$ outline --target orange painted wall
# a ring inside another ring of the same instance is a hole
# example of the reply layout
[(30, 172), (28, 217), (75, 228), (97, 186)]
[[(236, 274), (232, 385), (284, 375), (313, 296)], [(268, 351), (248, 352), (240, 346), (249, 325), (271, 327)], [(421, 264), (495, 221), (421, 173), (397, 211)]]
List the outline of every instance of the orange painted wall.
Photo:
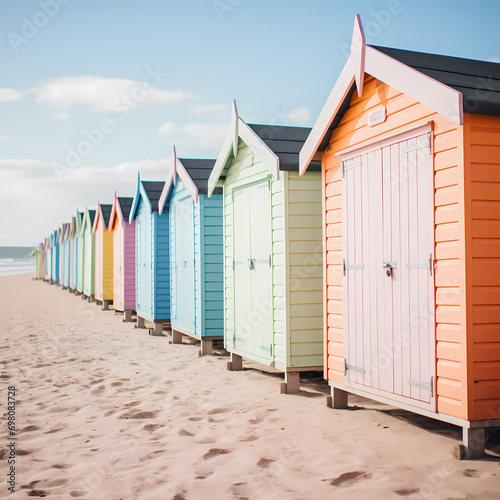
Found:
[(464, 121), (466, 144), (465, 155), (467, 178), (466, 202), (468, 206), (467, 230), (468, 242), (467, 252), (469, 309), (468, 314), (469, 320), (468, 329), (471, 333), (469, 341), (469, 366), (470, 420), (500, 418), (500, 117), (466, 114)]
[[(366, 78), (362, 99), (354, 92), (350, 107), (332, 135), (329, 148), (324, 152), (322, 158), (325, 183), (324, 195), (325, 241), (326, 257), (325, 261), (326, 345), (325, 371), (328, 379), (340, 383), (344, 381), (343, 361), (342, 302), (342, 180), (340, 157), (335, 157), (336, 152), (389, 132), (399, 133), (397, 128), (423, 125), (432, 120), (434, 129), (435, 209), (435, 260), (436, 305), (437, 411), (461, 418), (468, 418), (467, 372), (468, 368), (466, 328), (465, 278), (466, 274), (465, 255), (464, 139), (463, 128), (391, 87), (370, 77)], [(387, 106), (387, 121), (372, 128), (367, 126), (367, 115), (369, 111), (383, 104)]]

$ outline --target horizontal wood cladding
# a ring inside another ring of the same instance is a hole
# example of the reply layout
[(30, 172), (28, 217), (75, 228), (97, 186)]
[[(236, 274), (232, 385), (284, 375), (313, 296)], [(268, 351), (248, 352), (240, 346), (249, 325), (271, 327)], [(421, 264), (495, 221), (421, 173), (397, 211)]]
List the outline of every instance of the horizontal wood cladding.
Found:
[(472, 376), (469, 382), (469, 390), (471, 394), (471, 419), (481, 419), (500, 418), (500, 117), (473, 115), (465, 115), (470, 141), (469, 157), (470, 161), (470, 195), (471, 243), (469, 259), (471, 281), (470, 292), (471, 305), (469, 311), (472, 328), (471, 354)]
[[(435, 203), (435, 260), (437, 360), (437, 411), (462, 418), (467, 417), (465, 316), (461, 311), (465, 310), (465, 262), (463, 258), (464, 239), (463, 216), (463, 159), (462, 146), (463, 128), (386, 84), (369, 77), (365, 81), (363, 95), (360, 99), (355, 91), (350, 106), (332, 135), (328, 149), (324, 152), (322, 160), (325, 179), (324, 212), (326, 257), (325, 263), (326, 285), (326, 334), (327, 348), (326, 371), (328, 379), (340, 383), (344, 382), (342, 279), (342, 176), (340, 156), (334, 156), (339, 151), (356, 146), (362, 147), (364, 142), (391, 132), (396, 136), (402, 127), (433, 122), (433, 136)], [(385, 122), (374, 127), (367, 126), (367, 113), (384, 104), (387, 110), (387, 118)]]

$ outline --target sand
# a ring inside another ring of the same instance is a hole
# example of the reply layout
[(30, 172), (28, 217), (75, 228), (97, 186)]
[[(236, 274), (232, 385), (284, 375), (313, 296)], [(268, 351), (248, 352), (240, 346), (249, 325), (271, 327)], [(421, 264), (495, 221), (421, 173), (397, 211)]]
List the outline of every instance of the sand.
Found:
[[(402, 498), (475, 499), (500, 498), (500, 459), (492, 456), (473, 461), (456, 461), (452, 456), (453, 445), (461, 439), (461, 429), (356, 397), (349, 400), (357, 408), (341, 411), (327, 408), (324, 402), (328, 387), (321, 377), (305, 379), (300, 395), (279, 394), (280, 375), (265, 373), (251, 366), (240, 372), (226, 371), (227, 357), (220, 354), (200, 357), (198, 344), (171, 345), (168, 337), (151, 337), (112, 311), (106, 311), (54, 285), (33, 281), (30, 274), (0, 278), (1, 337), (0, 344), (1, 377), (0, 404), (2, 409), (1, 442), (7, 443), (6, 403), (8, 386), (16, 386), (17, 422), (16, 492), (8, 498), (101, 499), (111, 500), (150, 499), (378, 499)], [(7, 466), (5, 458), (2, 462), (0, 498), (7, 498)]]

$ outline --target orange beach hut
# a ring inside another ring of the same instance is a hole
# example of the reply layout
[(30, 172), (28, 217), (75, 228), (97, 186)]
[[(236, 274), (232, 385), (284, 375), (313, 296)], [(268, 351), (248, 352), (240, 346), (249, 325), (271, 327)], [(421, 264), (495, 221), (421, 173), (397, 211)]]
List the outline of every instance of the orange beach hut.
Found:
[(351, 54), (300, 154), (300, 169), (303, 174), (313, 159), (321, 158), (323, 186), (325, 349), (325, 375), (333, 391), (328, 402), (335, 408), (347, 407), (347, 393), (357, 394), (463, 427), (464, 446), (458, 448), (462, 456), (475, 457), (484, 453), (486, 427), (500, 424), (500, 231), (500, 64), (366, 45), (360, 17), (356, 18)]
[(98, 204), (92, 230), (95, 240), (95, 251), (94, 270), (95, 274), (94, 289), (95, 298), (98, 304), (102, 303), (104, 310), (109, 310), (109, 306), (113, 301), (113, 240), (112, 235), (108, 230), (108, 226), (113, 205), (109, 204)]

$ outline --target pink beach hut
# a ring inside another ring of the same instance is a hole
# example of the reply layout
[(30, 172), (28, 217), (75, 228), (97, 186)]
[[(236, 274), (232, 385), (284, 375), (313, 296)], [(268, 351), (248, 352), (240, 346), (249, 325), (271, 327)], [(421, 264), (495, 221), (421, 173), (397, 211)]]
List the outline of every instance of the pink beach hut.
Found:
[(117, 197), (116, 191), (108, 226), (108, 231), (112, 234), (113, 242), (113, 309), (124, 312), (124, 321), (131, 321), (133, 312), (136, 306), (135, 251), (135, 219), (129, 222), (129, 216), (133, 201), (133, 198)]

